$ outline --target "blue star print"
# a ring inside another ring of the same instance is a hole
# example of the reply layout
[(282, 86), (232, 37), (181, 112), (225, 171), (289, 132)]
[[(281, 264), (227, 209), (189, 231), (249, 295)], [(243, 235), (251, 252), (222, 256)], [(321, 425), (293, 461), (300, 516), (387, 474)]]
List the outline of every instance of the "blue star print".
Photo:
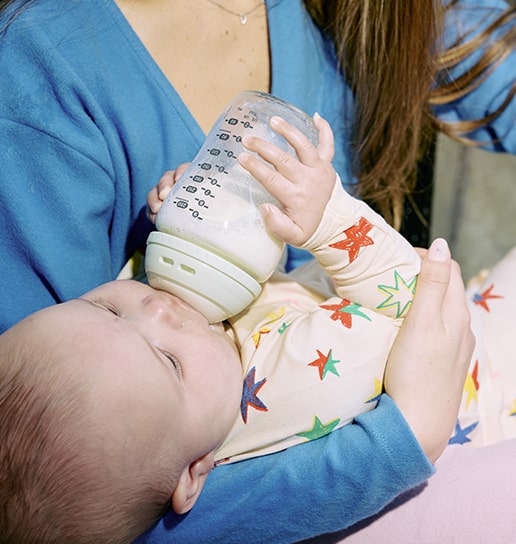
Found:
[(243, 388), (243, 392), (241, 402), (241, 415), (244, 423), (247, 423), (248, 407), (251, 406), (260, 411), (266, 411), (268, 410), (265, 404), (258, 398), (257, 394), (266, 382), (266, 378), (264, 378), (257, 383), (255, 381), (256, 367), (252, 367), (249, 371), (244, 381)]
[(455, 433), (449, 440), (448, 444), (463, 444), (471, 441), (471, 439), (467, 436), (478, 426), (478, 421), (464, 428), (461, 428), (460, 424), (457, 420), (455, 427)]

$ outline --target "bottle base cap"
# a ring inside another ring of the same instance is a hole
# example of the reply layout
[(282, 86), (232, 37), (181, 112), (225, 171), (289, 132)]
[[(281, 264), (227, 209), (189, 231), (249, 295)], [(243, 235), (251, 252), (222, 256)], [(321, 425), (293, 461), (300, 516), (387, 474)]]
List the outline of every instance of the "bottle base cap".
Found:
[(204, 315), (212, 323), (220, 322), (243, 311), (261, 292), (261, 285), (249, 274), (213, 252), (170, 234), (155, 231), (148, 236), (145, 258), (145, 269), (148, 281), (152, 287), (170, 292), (181, 298)]

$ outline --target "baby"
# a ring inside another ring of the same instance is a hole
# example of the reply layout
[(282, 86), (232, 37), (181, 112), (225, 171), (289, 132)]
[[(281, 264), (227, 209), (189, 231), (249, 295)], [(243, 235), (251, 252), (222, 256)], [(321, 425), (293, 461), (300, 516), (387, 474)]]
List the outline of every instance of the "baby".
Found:
[[(296, 149), (297, 160), (257, 137), (244, 139), (245, 147), (273, 166), (274, 170), (248, 152), (241, 153), (238, 161), (282, 204), (282, 210), (268, 203), (261, 207), (268, 230), (287, 243), (309, 250), (317, 259), (287, 275), (279, 271), (265, 284), (262, 294), (248, 309), (223, 324), (210, 325), (205, 317), (174, 296), (130, 279), (107, 283), (76, 299), (36, 312), (0, 336), (0, 489), (4, 504), (0, 520), (0, 532), (8, 542), (28, 542), (36, 533), (42, 542), (131, 542), (161, 516), (170, 505), (180, 515), (192, 508), (213, 465), (277, 451), (319, 437), (352, 420), (357, 414), (373, 408), (382, 388), (382, 378), (389, 351), (414, 292), (420, 259), (410, 245), (366, 205), (345, 192), (332, 166), (333, 138), (329, 125), (317, 115), (313, 117), (320, 134), (318, 148), (285, 121), (273, 117), (270, 125)], [(175, 176), (167, 174), (149, 196), (150, 212), (155, 213)], [(468, 408), (477, 403), (475, 388), (465, 399)]]

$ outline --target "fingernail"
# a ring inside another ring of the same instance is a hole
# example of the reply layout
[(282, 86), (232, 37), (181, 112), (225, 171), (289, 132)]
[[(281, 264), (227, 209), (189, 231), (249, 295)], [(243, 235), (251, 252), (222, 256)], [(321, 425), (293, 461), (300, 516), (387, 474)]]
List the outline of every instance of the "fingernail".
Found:
[(444, 262), (450, 259), (450, 252), (448, 244), (443, 238), (436, 238), (430, 246), (428, 255), (430, 260), (440, 262)]
[(247, 162), (249, 160), (250, 156), (248, 153), (244, 152), (240, 152), (238, 155), (238, 159), (239, 163), (243, 164)]

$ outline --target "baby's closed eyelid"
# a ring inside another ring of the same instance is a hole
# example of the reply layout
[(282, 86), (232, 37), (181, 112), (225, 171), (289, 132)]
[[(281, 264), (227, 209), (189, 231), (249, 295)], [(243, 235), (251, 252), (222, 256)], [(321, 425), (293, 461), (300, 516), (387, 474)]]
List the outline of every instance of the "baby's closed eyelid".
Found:
[(117, 306), (108, 301), (105, 300), (100, 298), (95, 298), (91, 299), (85, 299), (102, 309), (103, 309), (111, 313), (117, 317), (121, 317), (121, 313)]
[(176, 356), (165, 350), (160, 350), (163, 355), (169, 360), (178, 376), (181, 381), (183, 378), (183, 369), (181, 364), (179, 360)]

